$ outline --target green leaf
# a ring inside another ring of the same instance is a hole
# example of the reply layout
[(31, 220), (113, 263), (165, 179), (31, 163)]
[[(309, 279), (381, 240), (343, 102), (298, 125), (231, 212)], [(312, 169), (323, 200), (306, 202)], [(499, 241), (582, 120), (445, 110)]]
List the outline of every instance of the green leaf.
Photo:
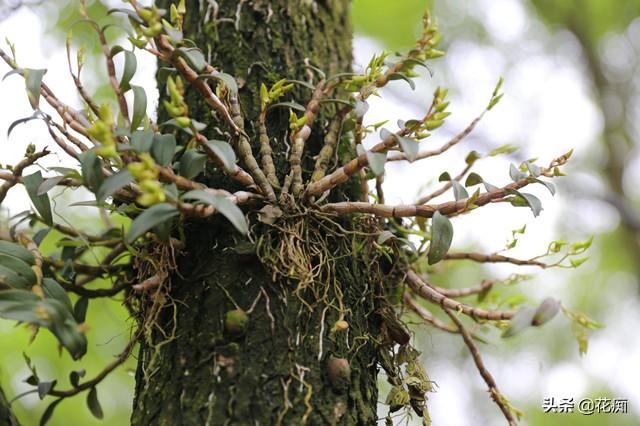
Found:
[(561, 305), (560, 301), (556, 299), (552, 298), (545, 298), (535, 312), (531, 324), (534, 326), (540, 326), (546, 323), (556, 316), (560, 309)]
[(535, 179), (536, 182), (541, 184), (545, 186), (549, 191), (552, 194), (550, 195), (555, 195), (556, 191), (555, 186), (553, 183), (541, 180), (542, 179)]
[(87, 396), (87, 405), (94, 417), (98, 419), (103, 419), (104, 415), (103, 411), (98, 399), (97, 388), (94, 386), (90, 390)]
[(517, 182), (519, 181), (527, 178), (527, 175), (520, 171), (514, 164), (510, 164), (510, 176), (513, 182)]
[(51, 230), (51, 228), (45, 228), (38, 230), (35, 234), (32, 239), (36, 245), (40, 246), (45, 237), (46, 237)]
[(54, 412), (54, 411), (58, 404), (64, 400), (64, 398), (58, 398), (48, 405), (41, 417), (39, 422), (39, 426), (45, 426), (50, 419)]
[(215, 153), (217, 157), (221, 159), (223, 163), (225, 168), (230, 171), (234, 169), (236, 161), (236, 156), (234, 151), (230, 144), (224, 141), (216, 140), (209, 140), (206, 145)]
[(356, 100), (355, 109), (355, 113), (358, 118), (363, 118), (366, 113), (369, 109), (369, 104), (365, 101)]
[(238, 87), (237, 83), (235, 79), (232, 75), (220, 72), (216, 72), (216, 73), (200, 75), (198, 78), (206, 79), (207, 78), (213, 78), (220, 81), (228, 88), (230, 92), (237, 96), (238, 92)]
[(414, 89), (415, 91), (415, 84), (413, 80), (405, 75), (400, 73), (395, 73), (390, 75), (389, 80), (396, 80), (401, 79), (407, 82), (413, 91)]
[(84, 369), (79, 369), (81, 370), (76, 370), (72, 371), (69, 375), (69, 380), (71, 384), (75, 389), (79, 386), (79, 382), (81, 378), (85, 376), (86, 372)]
[(366, 156), (371, 170), (376, 177), (384, 173), (387, 156), (387, 152), (379, 153), (374, 153), (369, 150), (365, 150)]
[(148, 153), (151, 149), (154, 137), (154, 133), (150, 130), (137, 130), (132, 133), (131, 138), (131, 145), (134, 150), (139, 153)]
[(289, 102), (280, 102), (272, 104), (267, 108), (269, 110), (273, 108), (281, 107), (288, 108), (302, 112), (306, 112), (306, 108), (302, 105), (296, 102), (291, 101)]
[(168, 35), (173, 42), (175, 44), (176, 44), (183, 40), (183, 33), (164, 22), (163, 21), (163, 26), (167, 35)]
[(432, 228), (431, 241), (428, 255), (427, 257), (429, 265), (435, 264), (444, 258), (450, 247), (453, 236), (453, 228), (449, 219), (438, 211), (436, 211), (432, 218)]
[(540, 176), (540, 175), (542, 171), (540, 167), (530, 162), (525, 162), (526, 166), (531, 176), (536, 177)]
[(104, 176), (102, 172), (101, 162), (99, 158), (98, 158), (94, 149), (91, 149), (79, 155), (79, 160), (81, 164), (81, 169), (83, 180), (87, 187), (95, 193), (98, 189), (104, 179)]
[(476, 161), (481, 158), (480, 154), (479, 154), (475, 151), (471, 151), (467, 156), (465, 159), (465, 161), (467, 165), (471, 165), (475, 163), (475, 161)]
[(248, 225), (245, 217), (240, 208), (225, 197), (220, 195), (215, 195), (203, 190), (192, 190), (183, 195), (183, 199), (194, 199), (214, 207), (220, 213), (228, 219), (241, 234), (248, 234)]
[(487, 192), (490, 192), (495, 191), (499, 189), (498, 187), (491, 184), (486, 181), (483, 180), (482, 182)]
[(47, 194), (38, 195), (38, 189), (43, 182), (42, 173), (39, 171), (23, 178), (24, 185), (31, 200), (35, 208), (43, 219), (45, 223), (52, 227), (53, 224), (53, 220), (50, 202), (49, 198)]
[[(530, 207), (533, 213), (534, 217), (537, 217), (543, 209), (541, 201), (535, 196), (531, 194), (527, 193), (520, 192), (512, 189), (508, 189), (505, 191), (509, 194), (514, 194), (522, 200), (524, 200), (524, 204)], [(511, 204), (517, 206), (521, 205), (521, 202), (517, 198), (511, 201)]]
[(0, 317), (16, 321), (32, 323), (49, 329), (56, 337), (62, 346), (66, 348), (74, 359), (80, 358), (86, 351), (87, 342), (85, 336), (81, 332), (69, 309), (64, 303), (52, 298), (41, 300), (33, 292), (26, 290), (5, 290), (0, 292)]
[(204, 168), (207, 161), (206, 155), (194, 149), (185, 152), (182, 156), (180, 160), (179, 167), (179, 174), (184, 177), (188, 179), (192, 179), (194, 178), (204, 171)]
[(23, 73), (28, 97), (30, 104), (33, 109), (39, 109), (39, 101), (42, 83), (42, 79), (47, 70), (45, 69), (24, 69)]
[(441, 174), (438, 179), (439, 182), (451, 181), (451, 177), (449, 173), (445, 171), (446, 172), (441, 173)]
[(0, 240), (0, 254), (9, 256), (14, 257), (30, 265), (35, 265), (35, 259), (31, 252), (25, 248), (17, 244), (8, 241)]
[(130, 82), (135, 73), (137, 69), (137, 59), (134, 53), (124, 50), (124, 64), (122, 77), (119, 85), (121, 90), (125, 92), (131, 89)]
[[(15, 273), (21, 278), (20, 285), (27, 281), (27, 286), (22, 288), (28, 288), (36, 283), (37, 279), (35, 273), (31, 268), (30, 264), (27, 263), (16, 257), (0, 253), (0, 267), (5, 268), (14, 273), (9, 276), (5, 276), (5, 281), (13, 278)], [(17, 287), (14, 285), (8, 284), (12, 287)], [(0, 281), (4, 281), (1, 277)]]
[(44, 398), (55, 386), (57, 382), (58, 381), (55, 380), (51, 381), (42, 381), (37, 384), (37, 390), (40, 400), (44, 399)]
[(55, 177), (48, 178), (43, 181), (40, 185), (37, 190), (37, 195), (39, 196), (45, 194), (50, 190), (53, 188), (64, 179), (65, 179), (65, 176), (53, 176)]
[(515, 145), (508, 144), (497, 147), (490, 152), (486, 155), (491, 157), (501, 155), (507, 155), (515, 152), (519, 150), (519, 147)]
[(174, 156), (177, 144), (175, 136), (171, 134), (155, 134), (153, 138), (153, 142), (151, 146), (151, 154), (154, 159), (159, 165), (164, 166), (170, 165)]
[(79, 359), (86, 353), (87, 347), (87, 341), (85, 336), (80, 330), (78, 324), (75, 320), (71, 311), (62, 303), (55, 299), (45, 299), (38, 303), (39, 306), (47, 311), (51, 317), (51, 323), (46, 326), (57, 338), (62, 346), (65, 347), (73, 359)]
[(456, 201), (463, 199), (469, 198), (468, 192), (466, 190), (460, 183), (454, 180), (452, 183), (454, 196)]
[(134, 96), (133, 103), (133, 111), (131, 121), (131, 130), (136, 130), (139, 126), (146, 114), (147, 104), (147, 98), (145, 90), (141, 86), (131, 85), (131, 90), (132, 88)]
[(43, 292), (47, 298), (55, 299), (61, 303), (71, 311), (73, 310), (72, 304), (70, 299), (67, 293), (61, 285), (56, 281), (50, 278), (44, 278), (42, 282)]
[(410, 162), (414, 161), (418, 155), (419, 147), (419, 143), (411, 138), (400, 136), (393, 134), (394, 138), (396, 139), (405, 155)]
[(571, 258), (570, 261), (571, 266), (575, 268), (581, 265), (586, 262), (589, 258), (590, 257), (584, 257), (582, 258)]
[[(0, 284), (3, 284), (15, 289), (30, 289), (35, 281), (31, 281), (26, 277), (20, 274), (14, 269), (8, 266), (6, 266), (11, 258), (4, 257), (5, 262), (0, 264)], [(14, 262), (21, 262), (17, 260), (14, 260)]]
[(378, 237), (376, 242), (380, 245), (382, 245), (387, 241), (391, 239), (396, 237), (391, 231), (387, 230), (381, 232)]
[(101, 201), (112, 195), (120, 189), (132, 182), (134, 179), (130, 172), (126, 169), (122, 169), (117, 173), (111, 176), (104, 180), (97, 193), (97, 199)]
[[(193, 135), (191, 128), (185, 128), (177, 124), (176, 119), (170, 119), (160, 124), (159, 127), (162, 128), (169, 126), (176, 128), (179, 130), (183, 131), (192, 137)], [(195, 127), (198, 132), (201, 132), (208, 126), (205, 124), (197, 121), (191, 118), (191, 124)]]
[(501, 94), (494, 97), (490, 100), (490, 102), (487, 107), (487, 110), (491, 110), (501, 99), (503, 96), (503, 94)]
[(361, 144), (356, 145), (357, 154), (360, 155), (365, 154), (368, 162), (369, 167), (374, 175), (378, 176), (384, 173), (387, 154), (386, 152), (380, 153), (375, 153), (365, 149)]
[(525, 329), (531, 326), (534, 316), (537, 310), (528, 306), (523, 306), (518, 309), (510, 321), (508, 327), (502, 334), (502, 338), (508, 338), (513, 336), (521, 332)]
[(202, 72), (206, 65), (206, 61), (204, 56), (200, 49), (193, 47), (189, 48), (181, 47), (176, 50), (176, 53), (185, 58), (190, 65), (198, 72)]
[(474, 172), (470, 173), (465, 182), (465, 186), (469, 187), (477, 185), (483, 182), (483, 178), (478, 174)]
[(135, 219), (132, 223), (125, 240), (127, 244), (131, 244), (139, 237), (152, 228), (162, 223), (170, 220), (174, 217), (179, 215), (179, 211), (173, 205), (166, 203), (159, 203), (161, 204), (156, 204), (145, 210), (138, 216)]
[(22, 124), (35, 119), (39, 119), (42, 118), (40, 113), (35, 112), (32, 116), (31, 116), (19, 119), (12, 122), (9, 126), (7, 132), (7, 138), (8, 138), (13, 130), (17, 125)]
[(77, 323), (81, 323), (85, 322), (89, 301), (88, 297), (82, 296), (76, 302), (73, 308), (73, 315)]

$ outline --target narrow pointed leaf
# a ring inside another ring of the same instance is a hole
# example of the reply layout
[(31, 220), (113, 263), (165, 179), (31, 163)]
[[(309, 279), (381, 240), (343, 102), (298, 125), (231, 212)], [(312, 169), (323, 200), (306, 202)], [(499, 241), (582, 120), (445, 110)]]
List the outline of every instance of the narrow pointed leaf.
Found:
[(151, 154), (154, 159), (159, 165), (164, 166), (170, 165), (174, 156), (177, 144), (176, 141), (175, 136), (171, 134), (163, 134), (165, 135), (156, 134), (153, 138), (153, 142), (151, 148)]
[(526, 178), (528, 176), (527, 175), (520, 171), (514, 164), (510, 164), (510, 176), (513, 182), (516, 182)]
[(133, 181), (133, 177), (130, 172), (126, 169), (122, 169), (117, 173), (109, 177), (103, 181), (97, 193), (97, 199), (101, 201), (104, 200), (119, 190)]
[(129, 51), (123, 51), (124, 57), (124, 63), (123, 72), (120, 83), (120, 89), (125, 92), (131, 89), (130, 82), (134, 75), (137, 69), (137, 60), (135, 54)]
[(230, 144), (224, 141), (216, 140), (209, 140), (206, 145), (215, 153), (217, 157), (221, 159), (223, 163), (225, 168), (230, 171), (234, 169), (236, 162), (236, 156), (234, 151)]
[(131, 90), (132, 88), (134, 96), (133, 103), (133, 111), (131, 121), (131, 130), (136, 130), (139, 126), (146, 114), (147, 102), (147, 98), (145, 90), (141, 86), (131, 85)]
[(30, 251), (23, 247), (17, 244), (8, 241), (0, 240), (0, 255), (5, 255), (14, 257), (30, 265), (35, 265), (35, 259), (33, 255)]
[(237, 83), (235, 79), (232, 75), (220, 72), (216, 72), (216, 73), (200, 75), (198, 78), (204, 79), (208, 78), (212, 78), (221, 81), (229, 90), (229, 91), (235, 95), (237, 95), (239, 89)]
[(419, 150), (419, 146), (418, 142), (410, 138), (396, 135), (394, 135), (402, 150), (409, 161), (411, 162), (415, 160), (418, 154)]
[(25, 69), (23, 73), (25, 79), (25, 83), (27, 91), (28, 98), (32, 108), (37, 109), (39, 108), (39, 101), (43, 76), (46, 72), (46, 69)]
[(555, 185), (553, 183), (541, 180), (542, 179), (536, 179), (536, 182), (541, 184), (545, 186), (549, 191), (552, 194), (550, 195), (555, 195), (556, 191)]
[(196, 200), (212, 206), (232, 223), (241, 234), (248, 234), (248, 225), (245, 217), (241, 209), (229, 200), (223, 196), (211, 194), (203, 190), (192, 190), (183, 195), (183, 199), (194, 199)]
[(188, 179), (192, 179), (194, 178), (204, 171), (204, 169), (207, 159), (206, 155), (196, 150), (190, 150), (185, 152), (182, 156), (180, 160), (179, 169), (179, 174), (184, 177)]
[(23, 182), (29, 196), (35, 208), (40, 215), (49, 226), (53, 226), (53, 219), (50, 201), (47, 194), (38, 195), (38, 189), (43, 182), (42, 173), (39, 171), (31, 175), (24, 177)]
[(87, 396), (87, 405), (93, 416), (101, 420), (104, 416), (102, 408), (99, 401), (96, 387), (94, 385), (90, 390)]
[(50, 190), (53, 188), (65, 178), (64, 176), (53, 176), (55, 177), (48, 178), (44, 180), (37, 190), (37, 195), (39, 196), (45, 194)]
[(450, 248), (453, 236), (453, 227), (449, 219), (438, 211), (432, 216), (432, 227), (431, 242), (427, 258), (430, 265), (437, 263), (444, 257)]
[(452, 183), (454, 196), (456, 201), (463, 199), (469, 198), (468, 192), (466, 190), (460, 183), (454, 180)]
[(206, 61), (204, 56), (201, 50), (194, 47), (190, 48), (182, 47), (175, 50), (180, 56), (184, 57), (191, 66), (194, 67), (197, 72), (201, 72), (206, 66)]
[(366, 114), (369, 109), (369, 104), (365, 101), (356, 100), (355, 111), (356, 115), (358, 118), (362, 118)]
[(537, 309), (532, 319), (532, 326), (540, 326), (546, 323), (555, 317), (559, 311), (561, 305), (559, 300), (552, 298), (546, 298), (540, 305)]
[(156, 204), (145, 210), (133, 221), (126, 237), (126, 242), (129, 244), (133, 243), (136, 239), (152, 228), (162, 223), (170, 220), (179, 215), (179, 211), (173, 206), (167, 203), (163, 203), (159, 204)]
[(517, 310), (512, 319), (510, 320), (508, 328), (502, 333), (502, 338), (508, 338), (513, 336), (521, 332), (532, 325), (532, 321), (536, 311), (537, 310), (533, 308), (528, 306), (523, 306)]
[(384, 171), (387, 157), (387, 152), (381, 153), (374, 153), (369, 150), (365, 150), (369, 166), (374, 175), (377, 176), (381, 175)]

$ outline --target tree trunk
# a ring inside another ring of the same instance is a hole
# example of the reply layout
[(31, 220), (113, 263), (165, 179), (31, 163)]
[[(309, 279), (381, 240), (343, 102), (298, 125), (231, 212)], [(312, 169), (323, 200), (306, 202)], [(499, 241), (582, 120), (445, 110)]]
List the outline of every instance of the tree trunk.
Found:
[(18, 426), (19, 424), (12, 411), (8, 401), (5, 396), (4, 392), (0, 387), (0, 426)]
[[(132, 425), (295, 424), (375, 424), (378, 394), (376, 385), (378, 320), (375, 314), (379, 283), (371, 280), (374, 261), (361, 260), (369, 242), (363, 232), (345, 233), (330, 219), (306, 212), (276, 228), (257, 222), (255, 213), (249, 213), (252, 229), (252, 242), (242, 238), (222, 219), (185, 223), (186, 248), (178, 260), (178, 270), (171, 278), (171, 289), (154, 331), (142, 345), (140, 353)], [(351, 70), (351, 35), (348, 0), (221, 0), (189, 2), (184, 34), (196, 42), (213, 65), (237, 78), (247, 133), (255, 140), (260, 81), (269, 85), (283, 78), (307, 81), (311, 72), (304, 60), (330, 74)], [(280, 180), (288, 169), (285, 138), (289, 112), (283, 109), (269, 115), (269, 129)], [(191, 115), (206, 123), (211, 118), (209, 107), (189, 93)], [(319, 138), (309, 140), (306, 149), (307, 163), (319, 150)], [(375, 224), (342, 222), (340, 226), (346, 231), (367, 229)], [(300, 104), (308, 102), (310, 90), (299, 87), (292, 94)], [(231, 183), (215, 176), (207, 183), (228, 188)], [(325, 105), (316, 125), (325, 125), (330, 108)], [(207, 130), (212, 132), (218, 122), (213, 120)], [(282, 245), (284, 235), (294, 242)], [(254, 141), (254, 156), (259, 149)], [(284, 255), (276, 250), (289, 249)]]

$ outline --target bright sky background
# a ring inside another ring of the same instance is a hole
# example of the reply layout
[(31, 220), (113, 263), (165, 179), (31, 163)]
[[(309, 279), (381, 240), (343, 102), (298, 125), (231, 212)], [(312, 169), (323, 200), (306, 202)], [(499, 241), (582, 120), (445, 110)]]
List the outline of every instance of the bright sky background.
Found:
[[(542, 185), (529, 190), (543, 201), (544, 210), (539, 218), (533, 218), (529, 209), (492, 206), (454, 220), (454, 247), (490, 252), (500, 250), (510, 238), (512, 230), (527, 224), (527, 232), (513, 255), (529, 257), (542, 253), (553, 239), (584, 239), (593, 234), (617, 227), (617, 212), (576, 192), (578, 185), (572, 179), (599, 187), (599, 178), (590, 175), (586, 165), (594, 161), (594, 148), (603, 123), (600, 113), (590, 100), (589, 87), (582, 77), (576, 43), (565, 34), (551, 34), (538, 22), (531, 21), (520, 0), (484, 0), (471, 7), (484, 16), (498, 47), (479, 47), (468, 42), (454, 43), (443, 63), (434, 65), (435, 76), (421, 78), (414, 93), (401, 81), (393, 83), (393, 88), (382, 92), (385, 98), (372, 101), (367, 123), (389, 120), (388, 128), (394, 128), (396, 120), (416, 117), (423, 112), (420, 108), (430, 102), (431, 94), (437, 85), (452, 82), (450, 109), (453, 113), (445, 129), (423, 143), (426, 150), (441, 145), (454, 133), (460, 131), (486, 106), (499, 75), (505, 76), (504, 99), (483, 120), (470, 138), (437, 160), (390, 166), (385, 183), (387, 203), (410, 203), (416, 199), (421, 188), (435, 181), (442, 171), (449, 170), (453, 176), (464, 167), (463, 158), (471, 148), (483, 152), (503, 144), (514, 143), (523, 147), (519, 160), (538, 156), (542, 165), (573, 147), (576, 151), (568, 168), (572, 175), (553, 198)], [(584, 396), (592, 379), (607, 383), (620, 398), (629, 398), (630, 409), (640, 416), (640, 388), (637, 384), (640, 347), (636, 325), (640, 323), (640, 311), (636, 298), (628, 297), (637, 285), (633, 278), (621, 273), (607, 279), (610, 286), (606, 295), (617, 308), (611, 309), (607, 318), (597, 318), (607, 324), (607, 329), (592, 336), (589, 353), (582, 359), (576, 354), (555, 365), (550, 365), (544, 350), (528, 344), (520, 351), (501, 354), (499, 341), (485, 349), (486, 361), (502, 390), (516, 406), (547, 396), (580, 398)], [(430, 396), (430, 409), (435, 425), (459, 426), (480, 424), (469, 414), (474, 413), (488, 423), (501, 418), (470, 361), (460, 367), (457, 350), (437, 355), (436, 347), (442, 336), (434, 331), (420, 338), (427, 368), (438, 385), (438, 391)], [(50, 69), (44, 79), (65, 102), (80, 107), (68, 74), (64, 49), (47, 39), (38, 16), (24, 8), (0, 24), (0, 41), (7, 37), (16, 44), (19, 62), (26, 67)], [(42, 123), (34, 122), (17, 127), (7, 140), (7, 128), (13, 120), (31, 115), (21, 78), (13, 75), (0, 84), (0, 164), (19, 162), (27, 142), (59, 152)], [(535, 301), (554, 294), (571, 307), (572, 293), (562, 287), (572, 271), (546, 271), (532, 282), (522, 285)], [(476, 171), (495, 186), (508, 183), (508, 162), (499, 158), (479, 161)], [(147, 55), (138, 58), (138, 73), (132, 82), (146, 88), (150, 99), (157, 97), (153, 79), (154, 61)], [(355, 45), (356, 64), (364, 64), (382, 48), (369, 39), (357, 38)], [(13, 189), (3, 204), (13, 214), (29, 208), (28, 196), (21, 190)], [(63, 153), (48, 159), (47, 165), (74, 165)], [(509, 267), (493, 267), (496, 276), (504, 276), (514, 271)], [(588, 262), (582, 268), (592, 273), (593, 280), (604, 280)], [(553, 331), (572, 339), (567, 326), (559, 327)], [(520, 342), (535, 338), (537, 331), (530, 331)], [(555, 45), (552, 54), (545, 44), (551, 42)], [(452, 200), (451, 192), (438, 200)], [(635, 167), (634, 181), (639, 177), (639, 167)], [(0, 64), (0, 74), (9, 70)], [(149, 112), (155, 108), (154, 102), (149, 102)], [(441, 76), (450, 72), (447, 82)]]

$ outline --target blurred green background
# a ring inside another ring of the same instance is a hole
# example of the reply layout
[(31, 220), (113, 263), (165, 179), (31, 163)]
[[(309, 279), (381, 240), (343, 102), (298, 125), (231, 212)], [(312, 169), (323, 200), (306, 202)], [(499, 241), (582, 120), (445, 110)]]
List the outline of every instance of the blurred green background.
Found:
[[(541, 227), (559, 239), (579, 240), (596, 235), (589, 263), (576, 271), (539, 273), (535, 280), (517, 287), (534, 300), (549, 294), (561, 298), (566, 305), (584, 311), (608, 327), (594, 334), (588, 355), (581, 357), (566, 321), (554, 320), (549, 326), (505, 341), (492, 332), (481, 349), (504, 394), (526, 414), (524, 425), (640, 425), (640, 395), (635, 382), (640, 375), (640, 349), (637, 338), (640, 265), (640, 152), (640, 76), (640, 0), (486, 0), (482, 1), (406, 0), (398, 1), (354, 0), (353, 17), (356, 33), (356, 62), (365, 64), (370, 51), (410, 49), (420, 25), (423, 10), (429, 5), (442, 30), (447, 57), (432, 66), (433, 77), (425, 73), (416, 93), (404, 88), (387, 90), (391, 101), (417, 112), (437, 83), (449, 86), (454, 100), (451, 110), (462, 109), (460, 121), (452, 121), (450, 133), (462, 127), (474, 97), (488, 97), (488, 84), (504, 74), (507, 104), (496, 109), (472, 142), (486, 149), (508, 142), (523, 146), (519, 159), (555, 152), (566, 145), (577, 149), (570, 176), (550, 204)], [(90, 352), (78, 365), (65, 353), (59, 355), (55, 340), (44, 331), (28, 346), (29, 332), (6, 321), (0, 322), (0, 383), (10, 399), (30, 387), (20, 382), (28, 376), (21, 349), (32, 359), (43, 379), (57, 378), (65, 388), (69, 371), (83, 367), (91, 378), (126, 345), (130, 323), (119, 300), (92, 302), (88, 313)], [(430, 404), (435, 425), (501, 424), (502, 420), (458, 338), (427, 329), (411, 317), (427, 371), (438, 386)], [(127, 425), (132, 403), (134, 358), (98, 386), (106, 418), (99, 423), (91, 416), (82, 396), (62, 403), (49, 425)], [(9, 12), (12, 0), (0, 0), (0, 37), (9, 36), (25, 52), (29, 48), (14, 29), (36, 18), (42, 23), (45, 50), (58, 51), (64, 48), (64, 33), (78, 16), (75, 0), (55, 0)], [(541, 407), (542, 397), (594, 397), (628, 398), (630, 413), (622, 415), (543, 414)], [(506, 274), (508, 270), (457, 264), (438, 276), (438, 284), (457, 286), (473, 285), (479, 278)], [(46, 405), (31, 394), (13, 405), (24, 425), (35, 425)], [(93, 16), (101, 16), (118, 2), (88, 1)], [(74, 29), (75, 43), (91, 45), (90, 33)], [(99, 91), (99, 75), (85, 74), (89, 87)], [(96, 221), (77, 217), (76, 226), (91, 229)], [(510, 234), (510, 228), (497, 230), (498, 247)], [(51, 234), (44, 244), (54, 244), (56, 236)], [(565, 99), (566, 105), (553, 104), (558, 97)], [(510, 287), (500, 291), (507, 295), (516, 291)], [(575, 86), (575, 92), (562, 90)]]

